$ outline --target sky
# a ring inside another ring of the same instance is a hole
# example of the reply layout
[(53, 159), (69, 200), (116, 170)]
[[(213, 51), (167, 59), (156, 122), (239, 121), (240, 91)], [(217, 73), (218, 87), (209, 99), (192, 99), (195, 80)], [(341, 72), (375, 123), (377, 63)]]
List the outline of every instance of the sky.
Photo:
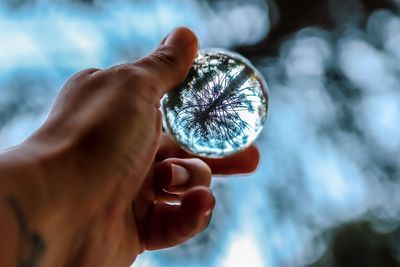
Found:
[[(302, 29), (287, 38), (277, 56), (257, 58), (255, 65), (264, 76), (269, 86), (270, 100), (270, 115), (266, 127), (257, 141), (261, 154), (261, 162), (257, 171), (251, 175), (232, 177), (214, 177), (213, 188), (217, 195), (217, 205), (209, 229), (197, 238), (179, 247), (163, 251), (147, 253), (139, 257), (134, 266), (149, 266), (284, 267), (308, 266), (323, 254), (327, 245), (322, 234), (347, 222), (359, 219), (371, 220), (379, 231), (387, 232), (398, 226), (400, 210), (396, 204), (400, 199), (400, 185), (398, 178), (400, 160), (397, 155), (400, 147), (400, 16), (387, 11), (375, 11), (368, 18), (366, 25), (361, 27), (351, 22), (331, 32), (312, 27)], [(210, 47), (230, 49), (239, 45), (252, 45), (266, 37), (270, 30), (268, 7), (263, 1), (226, 1), (214, 8), (201, 1), (100, 1), (90, 5), (77, 2), (40, 0), (30, 4), (23, 3), (17, 7), (0, 1), (0, 148), (5, 149), (22, 141), (40, 125), (46, 117), (53, 101), (66, 79), (77, 71), (91, 67), (103, 68), (142, 57), (156, 47), (158, 42), (176, 26), (183, 25), (190, 27), (197, 33), (202, 48)]]

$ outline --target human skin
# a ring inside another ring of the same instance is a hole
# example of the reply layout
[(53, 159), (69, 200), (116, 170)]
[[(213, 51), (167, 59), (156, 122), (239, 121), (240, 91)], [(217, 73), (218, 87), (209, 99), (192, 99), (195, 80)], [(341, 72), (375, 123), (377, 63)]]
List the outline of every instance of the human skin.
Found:
[(135, 62), (116, 66), (106, 69), (90, 69), (77, 73), (66, 82), (52, 109), (48, 118), (36, 132), (21, 144), (0, 155), (0, 267), (32, 267), (129, 266), (139, 254), (145, 251), (173, 247), (191, 238), (206, 228), (210, 220), (215, 200), (209, 187), (212, 174), (228, 174), (249, 173), (256, 169), (259, 158), (258, 150), (253, 146), (226, 159), (206, 159), (194, 158), (179, 147), (172, 138), (162, 132), (159, 104), (161, 97), (182, 82), (187, 74), (198, 50), (197, 39), (191, 31), (185, 28), (178, 28), (166, 38), (152, 54)]

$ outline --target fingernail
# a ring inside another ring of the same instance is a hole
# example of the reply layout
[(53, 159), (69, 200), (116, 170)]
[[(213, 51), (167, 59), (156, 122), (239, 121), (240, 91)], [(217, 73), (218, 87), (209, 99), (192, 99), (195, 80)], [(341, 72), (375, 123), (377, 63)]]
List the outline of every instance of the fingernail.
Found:
[(175, 30), (169, 35), (167, 37), (163, 43), (167, 45), (178, 47), (185, 47), (189, 45), (194, 42), (196, 37), (194, 35), (191, 31), (185, 28), (179, 28)]
[(169, 34), (165, 36), (160, 43), (160, 45), (164, 45), (165, 43), (165, 42), (169, 36)]
[(176, 186), (181, 185), (188, 181), (190, 175), (188, 171), (183, 167), (182, 166), (171, 163), (171, 171), (172, 179), (171, 184), (172, 186)]
[(209, 209), (204, 212), (204, 216), (206, 216), (206, 217), (210, 215), (212, 213), (212, 209)]
[(209, 216), (212, 212), (215, 206), (215, 198), (213, 195), (213, 200), (211, 206), (204, 212), (204, 216), (207, 216), (205, 217)]

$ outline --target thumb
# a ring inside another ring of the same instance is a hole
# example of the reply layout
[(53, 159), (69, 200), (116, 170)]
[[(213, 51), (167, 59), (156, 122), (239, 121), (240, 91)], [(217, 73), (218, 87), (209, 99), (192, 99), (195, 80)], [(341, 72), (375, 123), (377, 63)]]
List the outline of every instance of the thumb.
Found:
[(151, 54), (133, 63), (136, 70), (139, 70), (143, 78), (150, 82), (154, 90), (156, 90), (157, 94), (160, 99), (167, 92), (173, 89), (185, 80), (198, 50), (198, 42), (194, 33), (190, 30), (186, 28), (177, 28), (168, 36), (164, 39), (159, 47)]

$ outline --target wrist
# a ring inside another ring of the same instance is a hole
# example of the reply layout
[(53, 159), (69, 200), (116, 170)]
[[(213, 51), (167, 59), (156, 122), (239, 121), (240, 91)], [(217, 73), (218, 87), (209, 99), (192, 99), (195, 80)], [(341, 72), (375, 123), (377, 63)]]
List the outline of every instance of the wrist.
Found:
[(64, 194), (60, 188), (53, 187), (57, 182), (50, 183), (48, 170), (49, 172), (48, 162), (57, 160), (50, 155), (50, 151), (39, 150), (31, 143), (27, 142), (13, 148), (5, 153), (0, 155), (0, 197), (1, 201), (15, 222), (17, 227), (21, 227), (20, 232), (21, 238), (26, 234), (36, 234), (40, 244), (43, 255), (40, 266), (52, 266), (56, 261), (55, 257), (60, 257), (66, 253), (62, 250), (68, 250), (71, 244), (70, 236), (78, 229), (77, 220), (71, 220), (73, 213), (73, 209), (69, 203), (65, 199)]

